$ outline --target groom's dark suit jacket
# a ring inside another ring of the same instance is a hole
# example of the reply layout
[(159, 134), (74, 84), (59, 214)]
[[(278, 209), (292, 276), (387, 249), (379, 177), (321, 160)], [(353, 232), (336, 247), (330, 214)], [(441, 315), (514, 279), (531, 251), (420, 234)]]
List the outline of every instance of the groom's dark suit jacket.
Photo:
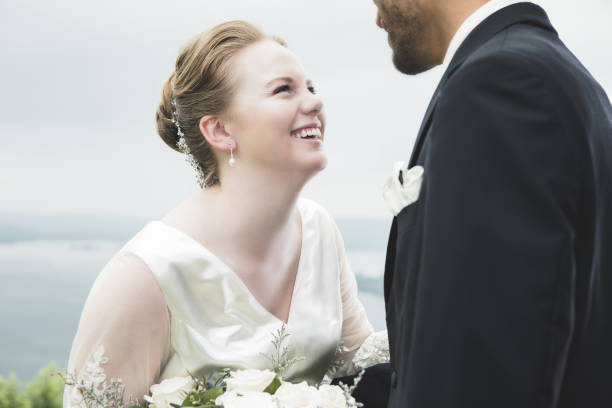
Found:
[(392, 223), (385, 274), (385, 295), (392, 364), (390, 408), (481, 408), (612, 407), (612, 108), (604, 91), (560, 40), (541, 7), (521, 2), (498, 11), (479, 25), (459, 48), (431, 100), (409, 164), (424, 166), (424, 177), (419, 200), (401, 211)]

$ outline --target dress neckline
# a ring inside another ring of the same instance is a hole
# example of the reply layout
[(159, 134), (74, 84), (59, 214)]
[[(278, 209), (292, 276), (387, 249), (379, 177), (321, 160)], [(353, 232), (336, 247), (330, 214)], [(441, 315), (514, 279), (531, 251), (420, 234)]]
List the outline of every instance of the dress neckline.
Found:
[(303, 266), (304, 254), (305, 249), (309, 247), (305, 245), (306, 235), (306, 224), (304, 215), (298, 203), (296, 206), (300, 218), (301, 234), (300, 252), (297, 269), (287, 316), (287, 321), (282, 320), (267, 309), (254, 295), (237, 273), (219, 257), (213, 252), (200, 242), (185, 232), (160, 220), (155, 220), (148, 223), (159, 225), (168, 230), (172, 231), (184, 239), (186, 239), (208, 255), (208, 257), (230, 276), (238, 282), (240, 286), (257, 307), (259, 308), (272, 319), (280, 323), (290, 326), (294, 309), (294, 303), (296, 300), (296, 296), (301, 278)]

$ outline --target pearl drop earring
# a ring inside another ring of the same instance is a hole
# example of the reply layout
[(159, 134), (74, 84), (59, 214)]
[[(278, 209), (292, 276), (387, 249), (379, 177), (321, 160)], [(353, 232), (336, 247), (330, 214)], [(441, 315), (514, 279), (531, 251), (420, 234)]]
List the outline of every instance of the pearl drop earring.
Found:
[(230, 167), (234, 167), (236, 161), (233, 155), (233, 149), (234, 148), (230, 147), (230, 157), (228, 162), (230, 166)]

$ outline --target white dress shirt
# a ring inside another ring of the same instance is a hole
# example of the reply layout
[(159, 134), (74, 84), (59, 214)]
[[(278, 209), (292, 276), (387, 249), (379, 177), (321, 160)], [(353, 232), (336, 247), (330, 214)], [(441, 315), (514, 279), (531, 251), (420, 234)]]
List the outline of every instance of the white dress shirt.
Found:
[(496, 12), (506, 7), (516, 3), (527, 2), (524, 0), (490, 0), (479, 8), (464, 21), (455, 34), (449, 44), (442, 66), (442, 72), (445, 72), (458, 49), (472, 31), (482, 22), (487, 18)]

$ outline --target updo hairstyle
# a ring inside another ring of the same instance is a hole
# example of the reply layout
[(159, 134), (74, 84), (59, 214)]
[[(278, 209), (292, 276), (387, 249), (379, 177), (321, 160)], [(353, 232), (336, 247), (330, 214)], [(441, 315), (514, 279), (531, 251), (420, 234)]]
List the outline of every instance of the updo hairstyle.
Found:
[(216, 26), (196, 36), (183, 47), (176, 60), (175, 69), (161, 89), (162, 99), (156, 113), (156, 118), (158, 133), (167, 145), (180, 152), (178, 145), (179, 138), (173, 118), (180, 124), (187, 147), (204, 174), (204, 185), (208, 187), (219, 183), (218, 166), (213, 150), (201, 133), (199, 127), (199, 120), (206, 115), (220, 115), (227, 110), (234, 92), (235, 82), (231, 75), (232, 59), (238, 52), (252, 44), (265, 39), (272, 39), (285, 47), (284, 41), (276, 37), (269, 37), (254, 25), (244, 21), (230, 21)]

